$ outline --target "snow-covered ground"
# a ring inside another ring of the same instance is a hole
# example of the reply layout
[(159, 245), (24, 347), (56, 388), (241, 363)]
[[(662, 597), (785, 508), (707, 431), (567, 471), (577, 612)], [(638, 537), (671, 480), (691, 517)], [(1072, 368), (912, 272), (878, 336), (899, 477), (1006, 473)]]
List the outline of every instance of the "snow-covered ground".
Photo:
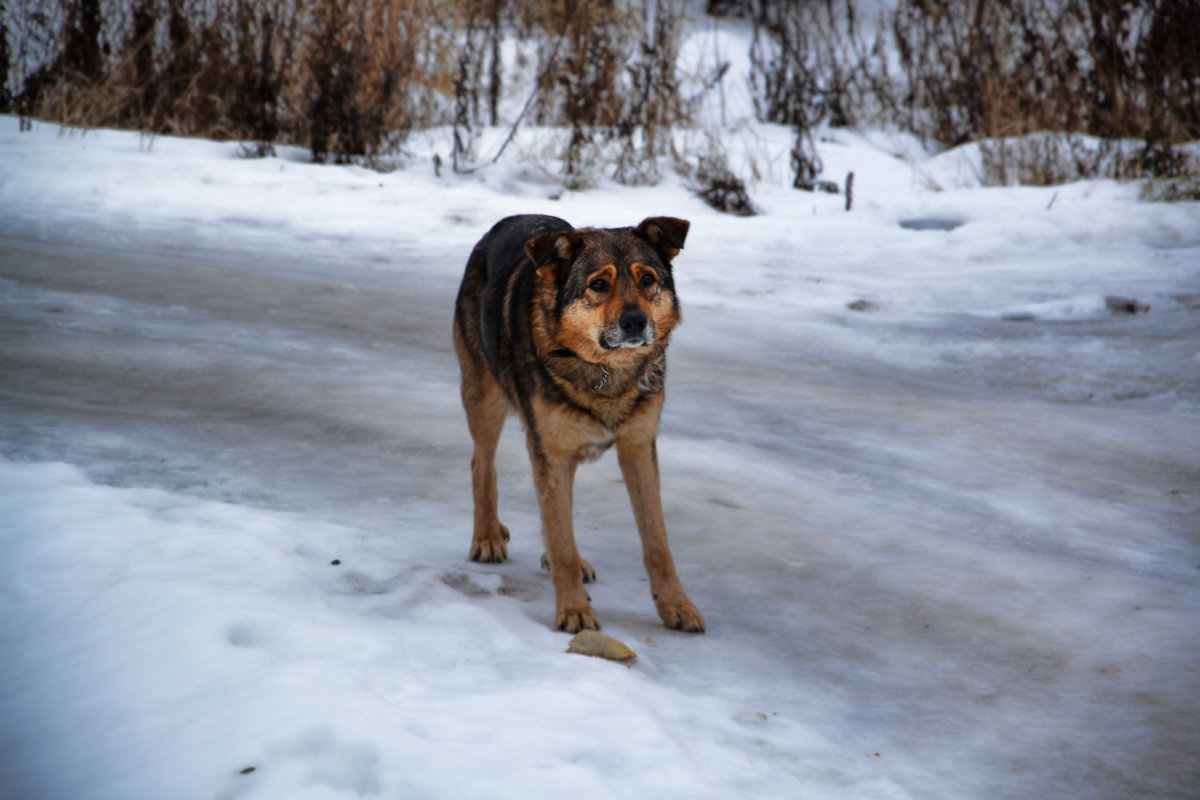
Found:
[[(437, 176), (425, 156), (449, 150), (436, 136), (413, 145), (423, 155), (396, 173), (306, 164), (297, 153), (245, 161), (236, 146), (106, 131), (70, 132), (0, 116), (0, 796), (7, 798), (813, 798), (1195, 798), (1200, 769), (1200, 207), (1138, 203), (1136, 187), (1095, 181), (1053, 188), (972, 189), (966, 153), (906, 164), (886, 137), (833, 133), (821, 148), (830, 178), (855, 170), (855, 204), (785, 189), (787, 131), (759, 127), (745, 153), (768, 179), (753, 188), (761, 217), (718, 216), (675, 184), (566, 193), (512, 161), (467, 177)], [(630, 225), (653, 213), (689, 217), (693, 229), (675, 270), (686, 322), (675, 335), (660, 446), (667, 523), (683, 581), (710, 625), (704, 637), (663, 630), (650, 600), (633, 523), (613, 455), (580, 471), (575, 510), (582, 550), (600, 574), (590, 593), (605, 629), (640, 653), (632, 667), (563, 653), (568, 637), (551, 629), (554, 597), (540, 559), (537, 511), (519, 426), (511, 421), (501, 447), (501, 515), (514, 533), (509, 564), (470, 564), (470, 442), (458, 400), (450, 324), (454, 294), (470, 246), (502, 215), (549, 211), (579, 224)], [(962, 223), (951, 231), (900, 226), (929, 218)]]

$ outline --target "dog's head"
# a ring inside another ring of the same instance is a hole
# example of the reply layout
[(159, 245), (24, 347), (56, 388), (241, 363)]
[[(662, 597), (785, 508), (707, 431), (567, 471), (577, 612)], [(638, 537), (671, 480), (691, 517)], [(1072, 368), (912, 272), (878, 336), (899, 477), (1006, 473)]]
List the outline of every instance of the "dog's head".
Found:
[(537, 298), (543, 318), (557, 344), (594, 363), (618, 364), (640, 355), (647, 348), (665, 345), (669, 334), (681, 319), (670, 263), (682, 248), (690, 222), (670, 217), (652, 217), (631, 228), (585, 229), (544, 234), (529, 240), (524, 248), (537, 269)]

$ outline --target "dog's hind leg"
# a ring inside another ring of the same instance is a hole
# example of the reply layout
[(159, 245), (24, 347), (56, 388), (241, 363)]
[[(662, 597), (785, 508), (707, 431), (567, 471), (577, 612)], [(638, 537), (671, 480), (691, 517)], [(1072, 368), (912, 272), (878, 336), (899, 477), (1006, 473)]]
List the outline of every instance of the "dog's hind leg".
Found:
[[(584, 584), (596, 581), (596, 572), (590, 563), (581, 558), (580, 560), (581, 568), (581, 574)], [(569, 505), (573, 510), (573, 489), (574, 477), (578, 464), (576, 461), (571, 467), (571, 473), (567, 488)], [(544, 552), (541, 558), (541, 566), (543, 570), (549, 572), (551, 568), (548, 552)]]

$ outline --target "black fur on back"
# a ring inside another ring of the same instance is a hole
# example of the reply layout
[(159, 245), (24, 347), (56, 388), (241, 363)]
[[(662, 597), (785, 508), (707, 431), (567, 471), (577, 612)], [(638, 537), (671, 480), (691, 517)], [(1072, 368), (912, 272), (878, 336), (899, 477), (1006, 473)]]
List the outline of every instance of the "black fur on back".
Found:
[(507, 217), (499, 221), (478, 243), (470, 256), (458, 295), (455, 323), (463, 339), (473, 351), (482, 351), (489, 370), (511, 400), (523, 405), (526, 399), (519, 397), (511, 375), (514, 368), (522, 375), (540, 375), (543, 371), (533, 350), (528, 310), (531, 306), (536, 268), (525, 251), (525, 243), (538, 235), (575, 230), (569, 223), (553, 216), (532, 214)]

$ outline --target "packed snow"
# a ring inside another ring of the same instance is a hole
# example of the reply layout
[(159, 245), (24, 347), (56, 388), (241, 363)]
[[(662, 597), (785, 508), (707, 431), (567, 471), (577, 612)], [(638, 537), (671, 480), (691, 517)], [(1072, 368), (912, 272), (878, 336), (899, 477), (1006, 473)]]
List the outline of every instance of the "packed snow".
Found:
[[(0, 116), (0, 797), (75, 800), (149, 798), (1046, 798), (1196, 797), (1200, 769), (1200, 207), (1139, 203), (1137, 187), (1099, 180), (1051, 188), (980, 188), (969, 179), (970, 152), (914, 157), (915, 145), (894, 136), (829, 131), (819, 146), (830, 178), (855, 172), (855, 201), (787, 189), (788, 131), (761, 125), (730, 145), (762, 178), (751, 187), (762, 215), (741, 219), (712, 212), (671, 176), (659, 186), (566, 192), (517, 156), (465, 177), (434, 169), (429, 156), (449, 151), (446, 131), (416, 137), (403, 170), (310, 165), (297, 150), (253, 161), (236, 144), (72, 130)], [(470, 440), (460, 406), (449, 319), (470, 247), (501, 216), (550, 212), (578, 224), (627, 225), (663, 213), (693, 222), (675, 272), (685, 323), (674, 335), (659, 448), (667, 523), (683, 583), (709, 622), (705, 636), (664, 630), (650, 600), (631, 512), (613, 455), (581, 469), (575, 495), (580, 549), (600, 574), (590, 593), (604, 629), (639, 653), (632, 666), (567, 654), (541, 558), (538, 517), (520, 425), (511, 419), (500, 448), (501, 516), (514, 533), (506, 565), (471, 564)], [(506, 131), (489, 131), (478, 150), (493, 153)]]

